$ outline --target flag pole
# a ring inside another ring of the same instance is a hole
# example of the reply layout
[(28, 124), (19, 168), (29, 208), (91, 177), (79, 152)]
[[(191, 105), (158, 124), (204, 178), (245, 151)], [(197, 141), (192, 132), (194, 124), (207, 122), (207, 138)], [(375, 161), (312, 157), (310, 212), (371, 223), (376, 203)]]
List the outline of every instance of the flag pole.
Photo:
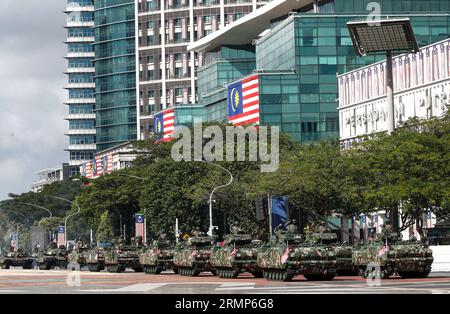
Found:
[(268, 206), (269, 222), (269, 234), (272, 235), (272, 214), (271, 201), (270, 194), (268, 194)]

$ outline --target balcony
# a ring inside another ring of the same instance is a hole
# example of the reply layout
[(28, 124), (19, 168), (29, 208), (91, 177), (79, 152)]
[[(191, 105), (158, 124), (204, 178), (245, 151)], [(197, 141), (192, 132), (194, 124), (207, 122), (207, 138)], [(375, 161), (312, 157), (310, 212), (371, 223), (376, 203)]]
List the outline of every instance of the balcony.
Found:
[(66, 74), (73, 73), (95, 73), (95, 67), (69, 67), (65, 72)]
[(73, 4), (69, 4), (66, 8), (64, 12), (64, 13), (79, 12), (94, 12), (95, 9), (94, 6), (82, 6)]
[(67, 37), (65, 43), (93, 43), (95, 41), (95, 37), (86, 37), (80, 36), (78, 37)]
[(78, 104), (95, 104), (96, 102), (95, 98), (71, 98), (73, 99), (68, 99), (68, 100), (63, 103), (67, 105)]
[(72, 27), (94, 27), (94, 21), (68, 21), (66, 25), (67, 28)]
[(94, 58), (95, 56), (95, 52), (69, 52), (68, 54), (67, 52), (66, 58)]
[(70, 151), (87, 150), (96, 150), (96, 144), (76, 144), (72, 145), (69, 145), (67, 149), (65, 150)]
[(95, 113), (83, 113), (85, 114), (80, 113), (78, 114), (70, 114), (64, 119), (67, 120), (77, 120), (84, 119), (82, 120), (89, 119), (96, 119), (96, 117)]
[(70, 83), (64, 86), (65, 89), (75, 89), (79, 88), (83, 89), (90, 88), (95, 88), (95, 83)]
[(70, 129), (64, 134), (67, 135), (94, 135), (96, 134), (96, 130), (94, 129)]

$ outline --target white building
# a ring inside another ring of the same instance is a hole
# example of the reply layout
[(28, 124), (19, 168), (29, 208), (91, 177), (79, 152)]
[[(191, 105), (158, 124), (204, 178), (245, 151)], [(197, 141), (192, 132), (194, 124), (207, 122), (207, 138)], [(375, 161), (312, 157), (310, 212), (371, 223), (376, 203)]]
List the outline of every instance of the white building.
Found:
[(58, 181), (61, 181), (69, 177), (70, 173), (69, 164), (62, 164), (61, 167), (45, 169), (38, 172), (36, 174), (39, 178), (33, 182), (31, 187), (31, 191), (35, 193), (41, 192), (45, 186)]
[[(439, 117), (445, 114), (450, 103), (450, 39), (421, 48), (419, 52), (404, 54), (394, 57), (393, 64), (395, 126), (399, 127), (407, 120), (414, 117), (423, 118)], [(386, 82), (386, 61), (382, 61), (338, 76), (339, 92), (339, 103), (340, 139), (343, 147), (348, 148), (358, 137), (387, 131), (388, 121)], [(354, 235), (362, 234), (367, 238), (366, 232), (357, 232), (373, 227), (376, 232), (380, 232), (385, 216), (384, 212), (380, 212), (373, 215), (357, 217), (353, 222), (353, 231), (357, 230)], [(437, 220), (433, 213), (428, 213), (423, 215), (424, 228), (430, 228), (434, 226)], [(420, 238), (414, 225), (401, 232), (404, 240), (413, 237)]]
[(113, 171), (125, 169), (131, 166), (131, 163), (137, 158), (137, 153), (132, 144), (128, 142), (114, 147), (110, 149), (98, 152), (93, 160), (85, 162), (80, 166), (80, 171), (81, 175), (89, 179), (94, 179), (99, 177), (103, 175), (111, 173)]
[[(450, 102), (450, 40), (446, 40), (421, 48), (417, 54), (413, 53), (399, 55), (393, 58), (395, 120), (395, 127), (401, 126), (404, 122), (413, 117), (423, 118), (438, 117), (445, 113)], [(340, 139), (344, 147), (350, 146), (351, 142), (360, 136), (387, 131), (388, 116), (386, 92), (386, 60), (338, 76), (339, 86), (339, 105)]]

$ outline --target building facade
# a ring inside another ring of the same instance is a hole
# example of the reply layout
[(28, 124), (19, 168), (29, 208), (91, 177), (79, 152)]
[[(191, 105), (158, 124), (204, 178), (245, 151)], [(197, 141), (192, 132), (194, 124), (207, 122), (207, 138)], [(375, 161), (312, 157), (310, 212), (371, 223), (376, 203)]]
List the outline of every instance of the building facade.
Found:
[(65, 133), (69, 138), (69, 145), (67, 149), (70, 155), (69, 157), (70, 173), (74, 175), (79, 173), (79, 166), (87, 160), (92, 159), (96, 150), (95, 139), (95, 115), (94, 111), (95, 103), (94, 91), (95, 91), (94, 75), (95, 71), (93, 63), (94, 56), (94, 52), (92, 44), (94, 43), (94, 33), (92, 28), (94, 25), (94, 0), (68, 0), (65, 12), (67, 16), (67, 21), (66, 25), (67, 33), (67, 38), (65, 42), (68, 48), (66, 58), (68, 62), (66, 73), (68, 77), (68, 83), (65, 87), (68, 91), (68, 99), (65, 103), (68, 107), (68, 115), (66, 119), (69, 123), (69, 130)]
[(153, 125), (153, 114), (168, 107), (197, 104), (196, 74), (195, 69), (204, 65), (206, 55), (202, 52), (190, 52), (186, 49), (188, 45), (228, 25), (269, 2), (270, 1), (244, 0), (136, 0), (138, 21), (137, 25), (138, 53), (137, 63), (139, 86), (138, 84), (139, 101), (138, 112), (139, 116), (137, 128), (141, 138), (145, 138), (152, 129)]
[(68, 162), (61, 165), (61, 167), (55, 168), (45, 169), (38, 172), (35, 174), (40, 178), (32, 183), (31, 190), (32, 192), (37, 193), (41, 192), (45, 186), (51, 184), (55, 182), (62, 181), (68, 178), (71, 174), (71, 169), (74, 166), (69, 166)]
[[(421, 48), (418, 53), (402, 54), (393, 58), (394, 108), (395, 127), (399, 127), (410, 118), (417, 117), (423, 119), (443, 116), (447, 111), (450, 104), (450, 38)], [(386, 61), (382, 61), (338, 76), (339, 84), (339, 102), (340, 138), (343, 147), (349, 147), (352, 142), (363, 136), (387, 131), (388, 117), (386, 81)]]
[(135, 23), (135, 11), (134, 0), (95, 0), (95, 25), (93, 29), (95, 37), (95, 81), (96, 85), (95, 94), (96, 106), (95, 110), (96, 116), (96, 135), (97, 151), (102, 151), (137, 138), (136, 90)]
[[(253, 45), (254, 59), (249, 53), (245, 56), (250, 67), (243, 70), (243, 74), (251, 68), (251, 64), (256, 64), (247, 76), (258, 75), (258, 88), (260, 123), (279, 126), (281, 131), (290, 134), (301, 143), (310, 143), (327, 138), (339, 138), (338, 95), (338, 82), (335, 73), (344, 73), (384, 59), (382, 54), (360, 58), (355, 53), (346, 23), (350, 20), (366, 20), (370, 1), (347, 1), (341, 0), (323, 1), (274, 0), (265, 6), (219, 31), (197, 41), (187, 47), (191, 51), (205, 54), (206, 64), (198, 70), (198, 105), (204, 108), (206, 121), (215, 120), (229, 121), (229, 86), (240, 80), (245, 82), (246, 76), (239, 77), (239, 74), (221, 65), (225, 61), (237, 65), (241, 58), (236, 55), (222, 53), (230, 47), (243, 53), (249, 51), (249, 45)], [(382, 17), (410, 17), (420, 47), (447, 38), (450, 28), (450, 1), (400, 1), (386, 0), (380, 2)], [(210, 86), (210, 89), (202, 90), (203, 86)], [(210, 75), (214, 71), (219, 73)]]

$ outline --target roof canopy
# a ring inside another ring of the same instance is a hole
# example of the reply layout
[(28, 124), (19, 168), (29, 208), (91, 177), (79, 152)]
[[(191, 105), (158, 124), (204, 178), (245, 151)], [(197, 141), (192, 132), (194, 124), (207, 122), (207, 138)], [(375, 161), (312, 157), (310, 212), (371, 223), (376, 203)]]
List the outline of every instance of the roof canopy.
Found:
[(274, 0), (223, 28), (189, 45), (187, 49), (190, 51), (203, 51), (208, 52), (216, 50), (221, 46), (226, 45), (241, 45), (250, 44), (255, 39), (264, 31), (270, 28), (272, 19), (273, 20), (288, 14), (293, 11), (313, 3), (313, 0)]

